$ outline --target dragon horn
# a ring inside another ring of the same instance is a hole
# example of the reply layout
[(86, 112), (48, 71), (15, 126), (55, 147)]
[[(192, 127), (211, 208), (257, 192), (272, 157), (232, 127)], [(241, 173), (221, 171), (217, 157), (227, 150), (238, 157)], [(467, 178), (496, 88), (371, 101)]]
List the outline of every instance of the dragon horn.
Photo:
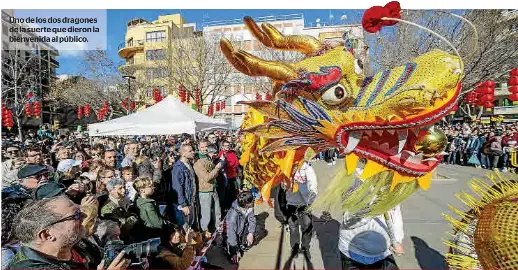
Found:
[(252, 34), (263, 44), (268, 47), (276, 49), (297, 51), (307, 55), (315, 52), (321, 49), (322, 45), (320, 41), (312, 36), (306, 35), (295, 35), (285, 36), (281, 33), (273, 26), (267, 23), (262, 24), (260, 28), (255, 22), (252, 18), (247, 16), (248, 17), (244, 17), (244, 22), (247, 27)]
[(264, 60), (241, 50), (234, 50), (230, 41), (225, 38), (221, 38), (220, 45), (223, 53), (230, 63), (239, 71), (250, 76), (265, 76), (277, 81), (286, 82), (297, 77), (296, 71), (290, 66), (281, 62)]

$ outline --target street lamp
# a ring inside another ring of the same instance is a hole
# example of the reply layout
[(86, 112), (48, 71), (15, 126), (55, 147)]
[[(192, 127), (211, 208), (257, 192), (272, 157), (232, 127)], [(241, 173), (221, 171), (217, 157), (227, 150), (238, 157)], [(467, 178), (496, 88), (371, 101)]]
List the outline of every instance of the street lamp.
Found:
[(136, 79), (136, 76), (126, 75), (121, 76), (126, 79), (127, 79), (128, 83), (128, 97), (127, 114), (129, 115), (131, 100), (131, 79)]

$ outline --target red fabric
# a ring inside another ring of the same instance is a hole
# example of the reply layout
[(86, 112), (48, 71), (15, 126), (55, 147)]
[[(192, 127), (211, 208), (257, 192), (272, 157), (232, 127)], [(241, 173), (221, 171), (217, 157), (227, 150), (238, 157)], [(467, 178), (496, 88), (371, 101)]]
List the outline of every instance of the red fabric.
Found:
[(380, 31), (383, 25), (383, 21), (380, 19), (383, 17), (389, 17), (389, 14), (388, 9), (385, 8), (380, 6), (374, 6), (365, 11), (365, 12), (362, 19), (362, 25), (364, 29), (368, 32), (373, 33)]
[(221, 155), (225, 154), (226, 164), (224, 169), (227, 176), (227, 178), (236, 178), (237, 176), (237, 169), (239, 165), (239, 161), (236, 154), (232, 151), (224, 152), (224, 150), (221, 150), (217, 156), (221, 157)]
[[(388, 3), (383, 7), (387, 9), (389, 13), (389, 17), (394, 18), (401, 19), (401, 10), (400, 3), (396, 1), (392, 1)], [(391, 26), (397, 24), (398, 22), (399, 21), (395, 21), (391, 20), (392, 21), (383, 21), (383, 25), (387, 26)]]
[(72, 252), (72, 261), (76, 263), (80, 263), (85, 264), (87, 263), (87, 260), (81, 256), (78, 252), (73, 249), (72, 248), (71, 254)]
[(373, 33), (380, 31), (383, 26), (391, 26), (397, 24), (397, 21), (389, 20), (382, 20), (383, 17), (401, 19), (401, 8), (399, 2), (395, 1), (391, 1), (384, 6), (383, 7), (379, 6), (374, 6), (366, 10), (363, 16), (362, 21), (362, 25), (364, 29), (368, 32)]

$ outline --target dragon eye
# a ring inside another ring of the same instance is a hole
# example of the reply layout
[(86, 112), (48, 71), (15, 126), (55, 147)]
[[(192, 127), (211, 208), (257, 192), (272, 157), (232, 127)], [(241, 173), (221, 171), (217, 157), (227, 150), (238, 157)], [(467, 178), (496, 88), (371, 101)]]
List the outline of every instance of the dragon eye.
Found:
[(330, 89), (325, 90), (321, 97), (322, 101), (327, 105), (338, 105), (342, 103), (346, 100), (347, 96), (347, 94), (344, 86), (340, 84), (338, 84), (334, 86), (329, 88)]

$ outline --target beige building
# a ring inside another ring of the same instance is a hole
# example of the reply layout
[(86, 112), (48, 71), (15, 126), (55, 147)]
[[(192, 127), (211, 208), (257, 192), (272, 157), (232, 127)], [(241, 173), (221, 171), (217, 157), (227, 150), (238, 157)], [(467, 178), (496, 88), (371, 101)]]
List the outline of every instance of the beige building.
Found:
[[(344, 33), (349, 33), (348, 36), (352, 41), (355, 49), (359, 49), (364, 47), (363, 36), (363, 31), (361, 25), (328, 25), (306, 28), (303, 14), (291, 14), (287, 15), (256, 17), (253, 18), (258, 24), (266, 22), (271, 24), (275, 27), (282, 33), (286, 35), (299, 35), (303, 34), (313, 36), (317, 38), (322, 42), (334, 40), (343, 40)], [(233, 20), (208, 22), (203, 28), (203, 36), (210, 39), (214, 35), (227, 38), (232, 41), (233, 45), (252, 54), (268, 60), (281, 60), (289, 62), (297, 61), (302, 59), (302, 55), (295, 52), (280, 52), (272, 53), (270, 49), (265, 48), (259, 41), (252, 36), (243, 22), (242, 18)], [(257, 92), (262, 92), (264, 97), (264, 91), (261, 90), (264, 83), (268, 83), (267, 79), (260, 80), (256, 78), (252, 78), (235, 71), (224, 95), (227, 96), (225, 109), (216, 113), (216, 117), (225, 118), (236, 128), (240, 126), (247, 109), (246, 106), (236, 104), (240, 101), (244, 101), (255, 100)]]
[(180, 14), (159, 16), (157, 20), (149, 22), (141, 18), (137, 18), (132, 20), (127, 23), (127, 30), (125, 38), (125, 42), (120, 45), (118, 53), (121, 58), (125, 59), (126, 63), (119, 68), (122, 73), (135, 76), (139, 83), (136, 100), (147, 103), (153, 103), (152, 92), (154, 88), (160, 90), (163, 95), (175, 92), (170, 90), (173, 86), (168, 78), (172, 63), (168, 61), (170, 52), (173, 45), (174, 39), (181, 37), (191, 37), (196, 35), (196, 25), (192, 23), (188, 23)]

